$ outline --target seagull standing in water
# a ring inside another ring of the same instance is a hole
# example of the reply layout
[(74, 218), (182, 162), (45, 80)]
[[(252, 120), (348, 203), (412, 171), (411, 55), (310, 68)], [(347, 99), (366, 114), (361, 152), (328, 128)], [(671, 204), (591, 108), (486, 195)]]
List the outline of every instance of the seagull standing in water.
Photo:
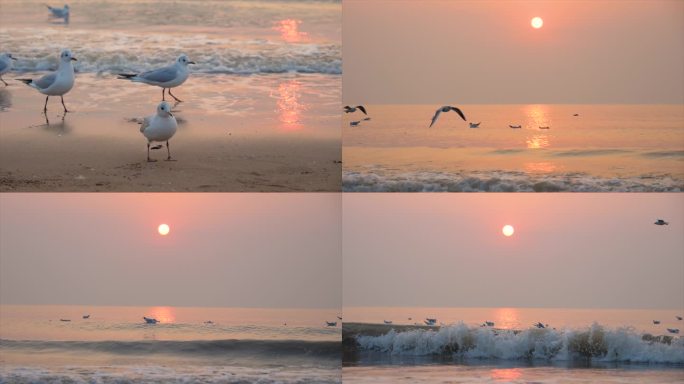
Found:
[(37, 90), (41, 93), (47, 95), (44, 108), (44, 113), (47, 112), (47, 104), (50, 96), (60, 96), (62, 104), (64, 108), (64, 113), (69, 112), (64, 103), (63, 96), (71, 90), (75, 81), (74, 69), (72, 61), (78, 60), (72, 54), (70, 50), (66, 49), (61, 52), (59, 66), (57, 71), (44, 76), (38, 80), (28, 79), (16, 79)]
[(165, 101), (165, 90), (168, 89), (168, 94), (178, 102), (183, 101), (176, 97), (171, 92), (171, 88), (179, 86), (185, 82), (189, 76), (188, 64), (197, 64), (193, 61), (190, 61), (186, 54), (182, 54), (177, 59), (175, 63), (169, 66), (137, 74), (119, 74), (119, 79), (126, 79), (135, 82), (139, 82), (160, 87), (162, 87), (162, 101)]
[(344, 112), (347, 113), (352, 113), (356, 111), (357, 109), (363, 112), (365, 116), (366, 114), (367, 116), (367, 112), (364, 106), (360, 105), (355, 107), (347, 106), (344, 107)]
[(145, 118), (141, 126), (140, 131), (148, 140), (147, 147), (147, 162), (154, 162), (157, 160), (152, 160), (149, 155), (150, 153), (150, 144), (153, 142), (166, 142), (167, 152), (168, 156), (166, 161), (173, 161), (170, 154), (170, 149), (168, 140), (176, 134), (177, 126), (177, 122), (175, 118), (172, 114), (170, 105), (167, 102), (163, 101), (157, 106), (157, 110), (156, 114)]
[(17, 59), (12, 56), (11, 53), (3, 53), (1, 54), (0, 55), (0, 79), (4, 84), (5, 86), (9, 85), (2, 79), (2, 75), (3, 75), (9, 72), (12, 68), (12, 61)]
[(444, 106), (436, 110), (435, 114), (432, 119), (430, 126), (431, 128), (435, 122), (442, 112), (445, 112), (454, 111), (459, 114), (460, 117), (466, 122), (466, 118), (461, 110), (455, 107), (451, 106)]
[(69, 5), (65, 4), (63, 8), (52, 7), (46, 4), (45, 5), (49, 10), (51, 14), (52, 17), (61, 18), (68, 18), (70, 9)]

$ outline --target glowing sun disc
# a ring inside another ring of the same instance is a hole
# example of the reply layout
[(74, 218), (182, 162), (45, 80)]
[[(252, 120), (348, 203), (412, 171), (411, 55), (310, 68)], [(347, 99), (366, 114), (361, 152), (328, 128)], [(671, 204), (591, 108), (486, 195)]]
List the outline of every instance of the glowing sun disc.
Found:
[(170, 227), (166, 224), (160, 224), (158, 228), (158, 231), (160, 235), (164, 236), (168, 234), (170, 230)]
[(514, 227), (510, 225), (505, 225), (502, 229), (502, 233), (507, 237), (509, 237), (513, 235), (514, 233)]
[(531, 26), (536, 29), (538, 29), (542, 27), (543, 25), (543, 19), (540, 17), (534, 17), (531, 21)]

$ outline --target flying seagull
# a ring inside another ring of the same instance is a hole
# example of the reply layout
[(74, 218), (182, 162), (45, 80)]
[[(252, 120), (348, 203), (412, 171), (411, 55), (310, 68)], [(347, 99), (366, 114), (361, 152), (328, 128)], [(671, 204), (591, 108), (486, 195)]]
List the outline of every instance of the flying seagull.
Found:
[(659, 219), (653, 224), (661, 226), (664, 225), (668, 225), (669, 223), (661, 219)]
[(17, 59), (12, 56), (11, 53), (4, 53), (0, 54), (0, 79), (4, 84), (6, 86), (8, 85), (2, 78), (1, 76), (9, 72), (12, 68), (12, 61)]
[(356, 111), (357, 109), (363, 112), (365, 116), (366, 114), (367, 116), (367, 112), (364, 106), (360, 105), (359, 105), (355, 107), (347, 106), (344, 107), (344, 112), (347, 113), (352, 113)]
[(41, 93), (47, 95), (44, 108), (46, 113), (48, 100), (50, 96), (60, 96), (62, 104), (64, 108), (64, 112), (69, 112), (64, 103), (63, 96), (71, 90), (75, 81), (74, 70), (72, 61), (78, 60), (72, 54), (70, 50), (66, 49), (61, 52), (59, 66), (57, 71), (44, 76), (37, 80), (29, 79), (16, 79), (37, 90)]
[(172, 114), (170, 105), (167, 102), (163, 101), (157, 106), (157, 110), (156, 114), (145, 118), (140, 128), (140, 132), (148, 139), (147, 148), (147, 161), (152, 162), (157, 161), (151, 159), (149, 155), (150, 145), (153, 142), (166, 142), (168, 156), (166, 160), (168, 161), (172, 161), (169, 144), (168, 140), (172, 138), (176, 132), (177, 128), (177, 122), (175, 118)]
[(190, 61), (187, 55), (181, 54), (177, 59), (175, 63), (169, 66), (137, 74), (119, 74), (119, 79), (126, 79), (135, 82), (139, 82), (151, 85), (162, 87), (162, 101), (165, 101), (165, 90), (168, 89), (169, 95), (179, 102), (183, 101), (176, 97), (171, 92), (171, 88), (179, 86), (185, 82), (189, 75), (188, 64), (197, 64), (193, 61)]
[(444, 106), (436, 110), (435, 114), (432, 119), (430, 126), (431, 128), (441, 113), (444, 112), (454, 111), (459, 114), (460, 117), (466, 122), (466, 118), (461, 110), (455, 107), (451, 106)]

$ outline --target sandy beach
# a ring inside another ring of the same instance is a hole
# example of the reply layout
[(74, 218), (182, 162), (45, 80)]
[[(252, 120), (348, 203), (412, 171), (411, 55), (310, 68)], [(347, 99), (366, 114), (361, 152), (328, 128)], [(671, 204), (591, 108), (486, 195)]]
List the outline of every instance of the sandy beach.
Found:
[[(151, 157), (160, 161), (151, 163), (146, 162), (146, 141), (139, 131), (140, 119), (153, 113), (159, 100), (158, 88), (118, 80), (111, 76), (100, 77), (94, 74), (80, 74), (74, 90), (65, 97), (66, 104), (73, 112), (64, 115), (58, 98), (51, 98), (48, 108), (47, 121), (42, 113), (43, 95), (18, 82), (10, 80), (11, 85), (0, 91), (2, 110), (0, 114), (0, 191), (297, 191), (336, 191), (340, 189), (341, 155), (332, 105), (322, 111), (302, 112), (301, 123), (292, 125), (280, 120), (283, 111), (278, 110), (278, 94), (273, 95), (265, 90), (254, 90), (255, 86), (279, 88), (279, 84), (304, 89), (321, 80), (315, 75), (282, 75), (247, 77), (239, 76), (196, 75), (184, 86), (174, 92), (185, 101), (175, 105), (173, 111), (179, 122), (179, 130), (170, 143), (174, 162), (162, 161), (166, 156), (166, 148), (151, 152)], [(299, 102), (305, 104), (315, 102), (316, 97), (305, 93)]]

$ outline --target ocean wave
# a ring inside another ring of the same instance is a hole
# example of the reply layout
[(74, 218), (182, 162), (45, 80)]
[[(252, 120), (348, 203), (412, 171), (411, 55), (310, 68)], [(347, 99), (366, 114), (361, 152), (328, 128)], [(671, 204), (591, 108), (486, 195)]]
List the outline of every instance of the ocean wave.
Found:
[(522, 172), (491, 171), (465, 174), (444, 172), (420, 172), (389, 174), (374, 172), (343, 172), (343, 192), (350, 192), (681, 192), (684, 188), (684, 181), (665, 176), (644, 175), (640, 177), (606, 178), (579, 173), (543, 175), (532, 175)]
[(418, 329), (398, 333), (393, 329), (384, 335), (376, 336), (358, 334), (356, 338), (358, 350), (375, 351), (396, 355), (423, 356), (436, 356), (465, 359), (538, 360), (560, 361), (587, 360), (598, 362), (645, 363), (660, 364), (684, 364), (684, 339), (677, 337), (654, 337), (650, 335), (642, 335), (629, 328), (607, 329), (600, 325), (595, 324), (585, 329), (531, 329), (518, 331), (473, 327), (460, 323), (433, 330)]
[(157, 354), (191, 356), (223, 356), (227, 357), (232, 355), (249, 356), (256, 356), (260, 358), (266, 358), (270, 356), (285, 357), (305, 357), (313, 359), (334, 360), (339, 358), (340, 348), (340, 342), (334, 341), (273, 340), (228, 340), (160, 341), (43, 341), (21, 340), (0, 340), (0, 349), (5, 349), (9, 351), (40, 352), (71, 351), (104, 353), (122, 355), (150, 355)]
[(63, 384), (108, 384), (112, 383), (121, 384), (137, 383), (162, 384), (189, 383), (212, 384), (216, 383), (229, 384), (236, 384), (255, 383), (266, 384), (341, 383), (339, 368), (324, 369), (308, 367), (304, 369), (282, 368), (255, 368), (220, 366), (190, 366), (186, 365), (176, 368), (165, 366), (144, 365), (138, 366), (125, 366), (57, 368), (11, 367), (4, 365), (0, 367), (0, 383), (27, 384), (40, 383)]
[[(302, 43), (294, 44), (264, 39), (239, 40), (198, 34), (173, 38), (173, 45), (164, 44), (168, 37), (156, 34), (137, 35), (111, 31), (107, 33), (93, 31), (65, 32), (54, 36), (51, 31), (26, 29), (16, 34), (10, 34), (0, 30), (0, 37), (3, 41), (3, 48), (19, 59), (13, 63), (13, 72), (33, 72), (55, 70), (58, 66), (58, 59), (60, 50), (69, 46), (79, 61), (74, 62), (76, 72), (105, 73), (140, 72), (171, 64), (183, 52), (197, 63), (190, 66), (191, 72), (236, 74), (311, 73), (338, 75), (342, 73), (341, 45), (332, 43)], [(78, 46), (73, 46), (73, 41), (80, 41)], [(133, 51), (130, 47), (139, 47)]]

